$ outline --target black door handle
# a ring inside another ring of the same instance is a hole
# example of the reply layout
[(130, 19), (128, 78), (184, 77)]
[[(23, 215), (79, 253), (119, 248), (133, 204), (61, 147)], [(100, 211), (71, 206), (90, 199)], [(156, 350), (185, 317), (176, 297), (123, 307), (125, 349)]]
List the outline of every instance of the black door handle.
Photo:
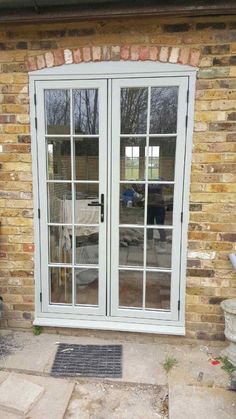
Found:
[(93, 201), (90, 203), (88, 203), (88, 206), (97, 206), (101, 207), (101, 222), (104, 222), (104, 194), (101, 194), (101, 202), (97, 201)]

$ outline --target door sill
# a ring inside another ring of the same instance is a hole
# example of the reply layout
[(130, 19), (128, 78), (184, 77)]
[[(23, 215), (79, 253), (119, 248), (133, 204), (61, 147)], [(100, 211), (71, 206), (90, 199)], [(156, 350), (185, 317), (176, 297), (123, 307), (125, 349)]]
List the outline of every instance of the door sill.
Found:
[(110, 330), (117, 331), (147, 333), (161, 334), (172, 335), (185, 336), (185, 327), (181, 324), (177, 325), (170, 322), (163, 324), (146, 324), (138, 323), (116, 322), (109, 321), (105, 320), (94, 321), (88, 320), (62, 319), (46, 317), (36, 317), (33, 324), (38, 326), (57, 327), (84, 329)]

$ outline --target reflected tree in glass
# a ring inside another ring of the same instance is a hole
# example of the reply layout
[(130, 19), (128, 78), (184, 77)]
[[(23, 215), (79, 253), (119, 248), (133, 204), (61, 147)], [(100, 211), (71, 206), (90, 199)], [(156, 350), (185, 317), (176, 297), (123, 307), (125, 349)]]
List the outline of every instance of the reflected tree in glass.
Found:
[(69, 90), (57, 89), (49, 89), (45, 91), (45, 103), (46, 109), (47, 131), (48, 134), (70, 134), (70, 94)]
[(121, 91), (121, 134), (139, 134), (146, 133), (147, 119), (147, 110), (148, 88), (134, 88), (122, 88)]
[(168, 87), (155, 87), (151, 88), (150, 123), (150, 133), (154, 134), (167, 133), (175, 133), (177, 128), (177, 115), (178, 93), (178, 87), (174, 86)]
[(98, 134), (99, 126), (98, 128), (99, 123), (98, 104), (98, 89), (77, 89), (73, 91), (73, 104), (74, 130), (75, 134), (84, 134), (89, 135)]

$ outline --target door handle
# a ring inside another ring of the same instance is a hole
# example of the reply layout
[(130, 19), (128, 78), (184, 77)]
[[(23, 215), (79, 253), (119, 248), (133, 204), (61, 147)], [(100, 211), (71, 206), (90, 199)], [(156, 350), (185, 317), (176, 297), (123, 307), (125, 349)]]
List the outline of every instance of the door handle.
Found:
[(101, 207), (101, 222), (104, 222), (104, 194), (101, 194), (101, 202), (97, 201), (93, 201), (90, 203), (88, 203), (88, 206), (97, 206)]

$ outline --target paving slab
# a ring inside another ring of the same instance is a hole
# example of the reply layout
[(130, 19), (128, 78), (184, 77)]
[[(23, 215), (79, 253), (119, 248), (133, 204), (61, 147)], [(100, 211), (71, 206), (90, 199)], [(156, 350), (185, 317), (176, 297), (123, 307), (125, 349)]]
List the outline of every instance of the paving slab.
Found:
[(39, 385), (34, 383), (26, 378), (16, 374), (12, 373), (0, 384), (0, 409), (4, 410), (21, 415), (25, 415), (39, 399), (42, 395), (44, 391), (43, 387)]
[(169, 385), (169, 419), (210, 419), (208, 418), (217, 419), (236, 419), (236, 397), (235, 392), (231, 392), (220, 388), (211, 388), (191, 386), (181, 385)]
[[(17, 374), (2, 372), (0, 372), (0, 382), (4, 383), (3, 378), (5, 381), (9, 378), (15, 378), (11, 389), (12, 391), (11, 396), (15, 398), (17, 392), (17, 396), (21, 403), (25, 403), (28, 398), (28, 394), (23, 387), (18, 388), (19, 381), (24, 380), (27, 384), (27, 391), (32, 391), (32, 388), (39, 387), (44, 389), (43, 393), (39, 399), (31, 406), (26, 415), (28, 419), (40, 419), (44, 418), (57, 419), (63, 419), (74, 389), (75, 383), (66, 380), (56, 379), (49, 377), (44, 377), (22, 374)], [(23, 414), (22, 412), (11, 412), (1, 408), (0, 405), (0, 418), (9, 419), (17, 419), (22, 418)], [(2, 390), (1, 387), (2, 383), (0, 386), (0, 391)], [(6, 373), (8, 376), (6, 379)]]
[(30, 378), (34, 383), (39, 384), (43, 386), (45, 390), (43, 395), (37, 403), (33, 407), (27, 415), (27, 419), (63, 419), (71, 397), (74, 389), (75, 383), (68, 380), (56, 379), (49, 377), (42, 377), (34, 376)]
[(78, 383), (76, 387), (65, 416), (65, 419), (107, 419), (141, 419), (146, 418), (150, 419), (167, 418), (167, 412), (163, 411), (163, 402), (167, 393), (167, 387), (162, 386), (140, 385), (131, 385), (116, 383), (112, 384), (104, 383)]
[(171, 384), (178, 384), (198, 386), (227, 388), (229, 385), (230, 379), (227, 373), (221, 368), (223, 364), (216, 365), (212, 365), (211, 361), (219, 357), (222, 347), (221, 345), (212, 347), (200, 344), (198, 345), (177, 345), (169, 346), (168, 350), (166, 353), (166, 357), (171, 356), (175, 357), (177, 361), (177, 365), (172, 369), (168, 375), (168, 382)]

